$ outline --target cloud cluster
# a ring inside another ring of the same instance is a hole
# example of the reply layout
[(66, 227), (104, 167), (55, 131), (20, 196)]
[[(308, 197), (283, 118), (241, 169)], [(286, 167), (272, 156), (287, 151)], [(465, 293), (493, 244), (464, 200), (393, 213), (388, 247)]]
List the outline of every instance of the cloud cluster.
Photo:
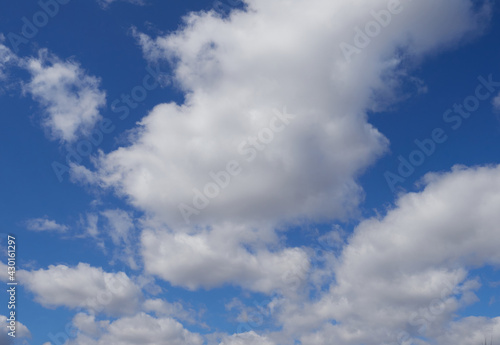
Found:
[(49, 129), (52, 138), (71, 143), (81, 135), (89, 134), (93, 127), (101, 118), (99, 109), (105, 105), (106, 99), (105, 93), (99, 89), (99, 78), (87, 75), (83, 69), (74, 61), (61, 61), (44, 50), (40, 50), (38, 58), (25, 59), (23, 65), (30, 72), (32, 79), (25, 86), (25, 91), (31, 94), (36, 101), (44, 108), (45, 114), (42, 124)]
[[(364, 193), (356, 178), (388, 149), (389, 141), (368, 122), (368, 111), (381, 109), (402, 97), (397, 88), (407, 80), (409, 65), (480, 31), (489, 13), (489, 3), (461, 0), (451, 2), (430, 0), (391, 2), (399, 5), (398, 15), (349, 60), (339, 46), (344, 42), (357, 43), (357, 35), (389, 6), (386, 0), (333, 1), (329, 0), (247, 0), (248, 11), (234, 11), (225, 19), (213, 12), (191, 13), (177, 32), (154, 38), (135, 32), (148, 61), (169, 60), (173, 65), (176, 85), (186, 94), (184, 104), (158, 104), (131, 134), (129, 145), (98, 156), (95, 171), (85, 171), (94, 184), (111, 189), (145, 213), (139, 244), (146, 273), (191, 290), (232, 284), (254, 292), (282, 292), (273, 315), (282, 330), (264, 336), (253, 332), (223, 336), (219, 345), (288, 344), (300, 339), (303, 345), (360, 344), (401, 343), (415, 337), (421, 345), (433, 338), (444, 344), (465, 344), (479, 339), (479, 332), (500, 333), (499, 319), (478, 318), (452, 319), (459, 309), (475, 301), (480, 281), (468, 275), (471, 269), (488, 265), (499, 267), (500, 167), (456, 168), (448, 173), (426, 175), (423, 191), (402, 195), (385, 216), (361, 221), (338, 257), (330, 258), (320, 270), (329, 278), (328, 287), (309, 285), (312, 256), (307, 248), (290, 248), (280, 236), (285, 224), (328, 221), (354, 215)], [(123, 273), (108, 273), (84, 263), (72, 268), (61, 265), (35, 271), (19, 271), (18, 278), (44, 307), (86, 308), (90, 314), (79, 313), (73, 321), (81, 333), (65, 345), (138, 344), (203, 344), (203, 338), (185, 329), (174, 317), (191, 322), (193, 317), (177, 306), (158, 299), (143, 301), (142, 289)], [(55, 137), (68, 143), (89, 130), (100, 119), (99, 110), (106, 100), (97, 79), (86, 75), (77, 64), (50, 58), (43, 54), (27, 63), (33, 78), (26, 88), (46, 109), (45, 123)], [(130, 258), (129, 267), (138, 268), (131, 245), (134, 222), (129, 213), (110, 209), (99, 214), (108, 220), (111, 239)], [(32, 227), (36, 230), (57, 229), (57, 223), (39, 218)], [(186, 204), (197, 209), (188, 226), (178, 206)], [(97, 238), (98, 215), (90, 215), (88, 233)], [(314, 301), (295, 291), (299, 287), (317, 288)], [(99, 311), (121, 317), (113, 321), (95, 319)], [(229, 163), (236, 162), (238, 173), (228, 173)], [(220, 189), (215, 197), (207, 196), (209, 188)]]
[[(500, 268), (500, 255), (496, 247), (500, 240), (498, 206), (500, 202), (500, 166), (467, 169), (458, 166), (452, 172), (444, 174), (428, 174), (425, 179), (426, 186), (422, 192), (403, 195), (385, 217), (368, 219), (357, 226), (335, 267), (335, 280), (321, 299), (303, 308), (291, 304), (284, 308), (281, 318), (286, 330), (300, 337), (304, 344), (317, 345), (330, 344), (332, 339), (338, 339), (337, 344), (377, 344), (397, 341), (399, 337), (431, 337), (444, 336), (443, 330), (448, 328), (455, 312), (478, 299), (473, 293), (480, 285), (480, 281), (468, 276), (468, 270), (488, 265)], [(309, 330), (315, 329), (324, 321), (320, 330), (309, 334)], [(494, 332), (500, 332), (495, 322)]]
[[(112, 188), (138, 208), (154, 214), (173, 227), (185, 223), (178, 205), (196, 203), (201, 193), (209, 194), (209, 183), (218, 183), (221, 190), (206, 207), (202, 204), (190, 220), (195, 224), (211, 224), (225, 221), (248, 222), (259, 220), (273, 222), (311, 219), (317, 221), (328, 220), (352, 214), (363, 197), (363, 191), (356, 181), (357, 176), (388, 148), (388, 140), (367, 121), (367, 111), (388, 104), (399, 96), (395, 90), (407, 73), (407, 62), (457, 42), (466, 34), (478, 31), (488, 11), (487, 5), (474, 12), (470, 1), (459, 1), (452, 6), (444, 2), (426, 1), (400, 1), (400, 13), (383, 33), (373, 39), (361, 53), (348, 62), (339, 46), (341, 42), (353, 42), (358, 28), (373, 20), (371, 10), (381, 11), (387, 8), (387, 1), (359, 1), (355, 3), (323, 0), (289, 2), (284, 0), (271, 1), (249, 0), (247, 11), (235, 11), (225, 20), (214, 12), (191, 13), (185, 20), (184, 26), (176, 32), (155, 38), (135, 32), (146, 58), (152, 61), (167, 60), (173, 64), (175, 83), (186, 93), (183, 105), (171, 103), (158, 105), (141, 121), (129, 146), (120, 148), (100, 158), (97, 171), (101, 184)], [(277, 132), (264, 134), (264, 129), (271, 127), (277, 110), (285, 107), (294, 117)], [(241, 171), (233, 177), (221, 174), (230, 161), (237, 161)]]
[[(500, 241), (498, 205), (500, 201), (500, 166), (469, 168), (457, 166), (451, 172), (427, 175), (423, 181), (425, 187), (421, 192), (402, 195), (385, 217), (368, 219), (357, 226), (338, 260), (331, 263), (335, 278), (327, 292), (316, 302), (287, 298), (279, 301), (277, 311), (273, 314), (284, 329), (283, 334), (274, 334), (266, 341), (282, 343), (298, 337), (306, 345), (327, 345), (335, 338), (339, 344), (378, 344), (386, 342), (398, 342), (425, 337), (451, 344), (459, 339), (459, 344), (476, 341), (485, 335), (496, 336), (500, 331), (498, 320), (485, 318), (467, 318), (452, 322), (457, 311), (478, 300), (474, 293), (482, 283), (469, 275), (469, 270), (489, 265), (500, 268), (500, 257), (496, 246)], [(248, 288), (267, 292), (255, 286), (263, 279), (254, 273), (264, 274), (273, 267), (273, 260), (266, 258), (259, 269), (252, 273), (251, 264), (241, 265), (239, 253), (230, 252), (231, 232), (215, 228), (213, 234), (192, 235), (144, 232), (145, 261), (157, 265), (148, 269), (165, 279), (191, 288), (199, 284), (209, 287), (216, 282), (234, 281)], [(251, 340), (235, 335), (224, 340), (230, 344), (253, 344)], [(252, 259), (245, 258), (250, 263), (258, 262), (258, 252)], [(299, 260), (294, 262), (288, 259), (291, 268), (301, 264)], [(226, 254), (230, 263), (223, 263)], [(175, 257), (182, 263), (175, 266)], [(225, 248), (222, 239), (227, 239)], [(286, 272), (286, 267), (281, 269), (281, 273)], [(456, 336), (457, 332), (465, 337)]]
[[(356, 178), (388, 148), (388, 140), (367, 121), (367, 112), (391, 103), (401, 96), (396, 90), (408, 73), (408, 61), (415, 61), (457, 42), (466, 35), (479, 32), (489, 12), (489, 5), (477, 6), (466, 0), (451, 4), (427, 0), (398, 2), (398, 12), (384, 32), (373, 38), (360, 54), (347, 61), (340, 46), (341, 42), (355, 42), (358, 29), (374, 20), (373, 13), (387, 10), (388, 1), (333, 2), (328, 0), (298, 1), (277, 1), (248, 0), (248, 11), (233, 11), (227, 19), (213, 12), (191, 13), (177, 32), (154, 38), (134, 32), (149, 61), (167, 60), (173, 64), (175, 84), (185, 93), (185, 102), (180, 105), (172, 103), (158, 105), (143, 119), (131, 137), (130, 145), (99, 156), (93, 182), (111, 188), (161, 225), (143, 231), (141, 243), (146, 270), (174, 284), (191, 288), (220, 286), (224, 283), (236, 284), (255, 291), (267, 292), (280, 287), (282, 279), (278, 272), (289, 272), (294, 267), (308, 267), (308, 257), (299, 249), (285, 248), (273, 238), (276, 225), (298, 221), (325, 221), (352, 216), (363, 199), (363, 191)], [(191, 205), (195, 211), (188, 228), (180, 205)], [(252, 230), (260, 227), (258, 240), (252, 239)], [(228, 164), (238, 167), (238, 173), (230, 174)]]

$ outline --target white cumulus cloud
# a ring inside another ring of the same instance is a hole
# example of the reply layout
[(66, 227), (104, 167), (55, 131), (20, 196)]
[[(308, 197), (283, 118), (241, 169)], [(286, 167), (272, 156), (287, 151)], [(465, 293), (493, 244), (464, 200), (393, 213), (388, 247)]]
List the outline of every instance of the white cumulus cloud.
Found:
[(102, 312), (111, 315), (129, 314), (139, 310), (142, 297), (141, 289), (123, 272), (115, 273), (108, 273), (99, 268), (93, 267), (83, 262), (74, 267), (69, 267), (64, 265), (50, 266), (46, 269), (42, 269), (34, 271), (18, 271), (17, 275), (22, 284), (35, 295), (35, 300), (44, 306), (50, 308), (62, 306), (75, 309), (80, 308), (97, 314)]

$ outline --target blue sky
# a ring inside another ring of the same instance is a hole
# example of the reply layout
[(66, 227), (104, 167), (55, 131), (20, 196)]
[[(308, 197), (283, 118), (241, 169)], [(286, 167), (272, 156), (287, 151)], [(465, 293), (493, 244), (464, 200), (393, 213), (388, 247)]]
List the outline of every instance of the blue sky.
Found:
[[(0, 103), (4, 125), (0, 128), (2, 244), (0, 281), (7, 283), (7, 234), (15, 235), (17, 243), (17, 339), (1, 332), (0, 343), (88, 345), (115, 344), (275, 345), (296, 344), (473, 344), (500, 337), (499, 295), (500, 134), (500, 10), (496, 1), (322, 0), (238, 0), (166, 2), (142, 0), (32, 0), (0, 4)], [(0, 322), (6, 321), (8, 295), (3, 293)]]

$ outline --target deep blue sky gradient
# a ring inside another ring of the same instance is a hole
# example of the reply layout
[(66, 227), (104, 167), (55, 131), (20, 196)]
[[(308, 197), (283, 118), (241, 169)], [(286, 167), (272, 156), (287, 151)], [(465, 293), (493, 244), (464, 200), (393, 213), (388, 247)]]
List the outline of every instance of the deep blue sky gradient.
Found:
[[(359, 177), (366, 194), (360, 218), (385, 213), (397, 196), (388, 186), (384, 177), (386, 171), (396, 172), (399, 154), (406, 157), (416, 148), (413, 140), (428, 138), (435, 127), (443, 128), (449, 137), (400, 187), (408, 192), (418, 190), (417, 181), (429, 171), (446, 171), (458, 163), (470, 166), (500, 162), (500, 114), (493, 112), (490, 99), (481, 103), (480, 109), (462, 124), (458, 130), (453, 130), (442, 118), (444, 111), (473, 93), (480, 75), (500, 81), (500, 14), (498, 6), (491, 24), (484, 35), (428, 60), (413, 71), (413, 75), (423, 80), (428, 89), (428, 93), (418, 94), (412, 85), (403, 85), (411, 97), (380, 113), (369, 113), (370, 122), (391, 141), (391, 150)], [(75, 265), (82, 261), (106, 270), (131, 272), (121, 262), (110, 266), (109, 258), (96, 248), (93, 240), (73, 238), (65, 235), (29, 232), (25, 224), (27, 219), (47, 216), (71, 227), (76, 233), (83, 232), (80, 220), (93, 207), (89, 204), (98, 197), (106, 207), (127, 208), (125, 203), (110, 194), (99, 194), (71, 182), (66, 174), (60, 183), (51, 166), (54, 161), (63, 163), (68, 149), (58, 142), (48, 140), (39, 122), (41, 110), (29, 96), (22, 94), (20, 80), (27, 80), (26, 72), (11, 70), (8, 76), (11, 88), (0, 91), (2, 125), (0, 129), (0, 155), (2, 163), (0, 173), (0, 232), (17, 234), (18, 240), (19, 268), (45, 268), (51, 264)], [(107, 95), (107, 106), (102, 112), (103, 116), (112, 120), (117, 130), (106, 135), (99, 149), (107, 152), (117, 147), (125, 132), (130, 129), (156, 105), (163, 102), (182, 102), (183, 94), (169, 84), (149, 92), (147, 98), (123, 121), (110, 108), (111, 102), (141, 83), (148, 65), (131, 31), (132, 26), (153, 36), (175, 30), (181, 23), (181, 17), (190, 11), (211, 9), (213, 2), (197, 0), (173, 1), (151, 0), (147, 7), (118, 2), (103, 10), (93, 1), (74, 0), (60, 8), (60, 12), (26, 45), (20, 46), (19, 57), (35, 56), (41, 47), (62, 58), (78, 61), (88, 74), (98, 76)], [(203, 333), (218, 331), (234, 333), (239, 323), (229, 319), (224, 305), (238, 288), (228, 287), (207, 291), (190, 292), (159, 281), (169, 302), (179, 299), (207, 311), (202, 319), (209, 325), (210, 330), (187, 324), (186, 329)], [(21, 321), (28, 325), (33, 335), (32, 344), (41, 344), (49, 340), (46, 334), (61, 332), (74, 313), (62, 308), (47, 311), (32, 300), (33, 296), (23, 291), (18, 297)], [(6, 35), (10, 32), (19, 33), (24, 15), (29, 18), (40, 9), (36, 0), (4, 1), (0, 4), (0, 32)], [(500, 294), (491, 305), (485, 300), (462, 311), (464, 315), (496, 315), (500, 301)], [(487, 296), (497, 292), (485, 282), (500, 280), (499, 272), (485, 268), (471, 273), (483, 278), (484, 285), (478, 294)], [(299, 231), (292, 231), (288, 243), (297, 246), (314, 243), (315, 239)], [(354, 219), (340, 224), (349, 232), (361, 219)], [(248, 305), (267, 298), (257, 294), (248, 296)], [(333, 224), (318, 224), (319, 233), (329, 230)], [(273, 327), (265, 322), (261, 329)], [(89, 160), (85, 157), (84, 163), (89, 166)]]

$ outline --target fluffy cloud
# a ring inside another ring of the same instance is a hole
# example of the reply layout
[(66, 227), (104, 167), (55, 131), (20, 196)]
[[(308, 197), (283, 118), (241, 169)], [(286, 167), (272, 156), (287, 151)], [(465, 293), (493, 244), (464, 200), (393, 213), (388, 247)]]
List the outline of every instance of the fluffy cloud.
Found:
[[(311, 345), (330, 344), (333, 338), (340, 344), (379, 344), (383, 342), (398, 342), (399, 338), (422, 337), (445, 337), (444, 332), (449, 327), (459, 328), (461, 324), (448, 324), (458, 309), (478, 300), (473, 291), (480, 286), (480, 282), (467, 276), (469, 270), (486, 265), (500, 266), (500, 254), (496, 248), (500, 240), (498, 206), (500, 202), (500, 166), (466, 169), (457, 166), (452, 173), (440, 174), (428, 174), (425, 179), (426, 187), (422, 192), (405, 194), (398, 200), (395, 208), (389, 211), (385, 217), (369, 219), (357, 226), (335, 269), (335, 281), (320, 300), (303, 308), (291, 304), (284, 309), (280, 318), (288, 331), (302, 337), (303, 343)], [(307, 334), (307, 330), (316, 329), (321, 322), (326, 322), (320, 331)]]
[(66, 232), (69, 228), (65, 225), (58, 224), (56, 221), (48, 219), (49, 218), (45, 217), (43, 218), (37, 218), (26, 221), (26, 225), (29, 230), (41, 232), (42, 231), (43, 231)]
[[(363, 192), (355, 178), (387, 149), (388, 141), (367, 120), (367, 111), (385, 105), (399, 96), (395, 90), (406, 73), (405, 62), (457, 42), (465, 33), (476, 32), (488, 11), (487, 6), (474, 14), (471, 1), (462, 0), (452, 4), (441, 1), (402, 1), (398, 14), (394, 14), (390, 25), (361, 52), (348, 61), (339, 46), (343, 42), (354, 44), (356, 29), (373, 20), (370, 10), (388, 9), (386, 0), (348, 2), (327, 0), (297, 1), (278, 0), (274, 1), (248, 0), (248, 11), (234, 11), (227, 20), (212, 12), (191, 13), (180, 31), (154, 39), (144, 34), (135, 33), (148, 60), (169, 60), (173, 63), (176, 83), (185, 93), (186, 99), (182, 106), (173, 103), (157, 105), (140, 123), (131, 144), (101, 157), (98, 166), (98, 174), (102, 183), (113, 188), (137, 207), (155, 214), (174, 227), (186, 218), (195, 225), (231, 221), (314, 219), (319, 221), (345, 216), (354, 210), (363, 197)], [(180, 207), (191, 206), (194, 214), (184, 218)], [(233, 163), (235, 174), (227, 173), (229, 161)], [(210, 183), (218, 181), (221, 189)]]
[(155, 318), (144, 313), (140, 313), (132, 317), (121, 318), (113, 322), (105, 321), (96, 321), (93, 316), (82, 314), (77, 315), (74, 320), (74, 324), (80, 331), (77, 338), (66, 343), (66, 345), (159, 345), (163, 344), (176, 345), (199, 345), (203, 344), (203, 340), (201, 336), (194, 334), (183, 328), (181, 324), (174, 320), (169, 318)]
[(105, 93), (99, 89), (99, 80), (95, 77), (87, 75), (83, 69), (76, 63), (72, 61), (61, 61), (55, 57), (49, 55), (47, 51), (41, 50), (38, 58), (27, 59), (24, 63), (25, 67), (31, 74), (32, 78), (30, 82), (25, 85), (25, 90), (30, 93), (33, 97), (45, 109), (45, 116), (43, 120), (44, 127), (48, 128), (53, 138), (66, 142), (71, 142), (77, 139), (79, 135), (88, 134), (98, 120), (102, 119), (98, 110), (105, 105)]
[(87, 264), (81, 263), (73, 268), (64, 265), (50, 266), (47, 270), (42, 269), (35, 271), (19, 271), (17, 275), (22, 284), (35, 295), (35, 300), (46, 307), (54, 307), (65, 306), (69, 308), (82, 308), (94, 313), (102, 312), (113, 315), (131, 314), (139, 309), (142, 296), (140, 288), (135, 285), (125, 273), (108, 273), (99, 268), (92, 267)]

